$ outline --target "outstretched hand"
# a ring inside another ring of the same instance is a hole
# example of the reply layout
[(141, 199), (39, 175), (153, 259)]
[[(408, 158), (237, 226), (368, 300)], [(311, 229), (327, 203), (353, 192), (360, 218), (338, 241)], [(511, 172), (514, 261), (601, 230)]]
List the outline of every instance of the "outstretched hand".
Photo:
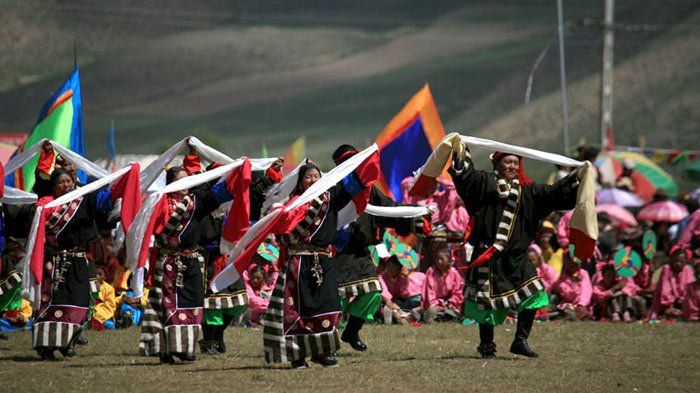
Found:
[(271, 167), (275, 170), (277, 171), (281, 170), (284, 164), (284, 159), (283, 157), (279, 157), (272, 163)]

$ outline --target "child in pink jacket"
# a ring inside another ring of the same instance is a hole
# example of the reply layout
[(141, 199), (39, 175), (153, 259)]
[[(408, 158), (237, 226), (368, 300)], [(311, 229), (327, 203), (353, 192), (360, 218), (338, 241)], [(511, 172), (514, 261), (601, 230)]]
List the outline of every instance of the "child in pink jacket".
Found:
[(664, 317), (671, 320), (677, 319), (681, 313), (681, 308), (684, 301), (688, 285), (695, 281), (695, 277), (693, 269), (687, 264), (691, 257), (691, 252), (676, 245), (670, 249), (670, 255), (671, 259), (668, 264), (664, 265), (658, 282), (656, 286), (649, 316), (649, 320), (654, 320)]
[(382, 298), (384, 305), (385, 324), (390, 322), (386, 320), (389, 315), (401, 323), (415, 322), (418, 318), (418, 314), (413, 311), (420, 309), (425, 278), (425, 274), (420, 272), (410, 272), (407, 266), (403, 266), (396, 255), (393, 255), (384, 261), (382, 267), (383, 271), (379, 276), (380, 281), (383, 289), (382, 294)]
[(612, 261), (601, 264), (601, 270), (594, 275), (593, 282), (593, 293), (592, 297), (595, 308), (601, 320), (606, 320), (632, 322), (638, 317), (643, 315), (644, 309), (643, 305), (644, 301), (638, 294), (639, 288), (632, 279), (623, 278), (618, 276)]
[(573, 261), (568, 252), (565, 252), (563, 256), (564, 265), (561, 275), (552, 287), (552, 292), (558, 294), (558, 300), (557, 308), (566, 314), (569, 319), (582, 320), (587, 320), (591, 318), (590, 306), (592, 295), (592, 286), (588, 272), (582, 268), (580, 264)]
[(437, 259), (434, 265), (427, 270), (425, 274), (425, 281), (423, 291), (422, 305), (426, 318), (427, 323), (437, 318), (438, 321), (455, 319), (458, 316), (462, 308), (464, 300), (463, 296), (464, 284), (464, 280), (457, 270), (452, 265), (451, 254), (448, 249), (440, 249), (437, 254)]
[(700, 321), (700, 259), (697, 259), (694, 266), (695, 282), (687, 285), (686, 289), (686, 293), (683, 304), (682, 312), (683, 318), (687, 321)]
[(268, 309), (270, 299), (278, 274), (276, 267), (278, 253), (277, 249), (268, 245), (267, 247), (261, 245), (258, 250), (258, 254), (254, 256), (250, 266), (243, 274), (243, 278), (248, 296), (248, 311), (250, 314), (250, 320), (251, 325), (256, 326), (260, 323)]

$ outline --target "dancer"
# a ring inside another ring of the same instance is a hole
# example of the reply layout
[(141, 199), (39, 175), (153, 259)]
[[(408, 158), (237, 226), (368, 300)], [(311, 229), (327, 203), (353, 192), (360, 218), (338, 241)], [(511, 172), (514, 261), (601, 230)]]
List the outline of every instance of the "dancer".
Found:
[(510, 348), (511, 353), (532, 357), (539, 355), (529, 347), (527, 340), (531, 332), (536, 310), (548, 304), (548, 297), (533, 265), (528, 258), (527, 251), (537, 231), (539, 222), (556, 210), (568, 210), (574, 208), (579, 182), (576, 171), (552, 185), (534, 184), (525, 174), (521, 156), (502, 152), (491, 154), (491, 161), (495, 172), (478, 171), (474, 167), (468, 147), (464, 143), (459, 150), (453, 150), (453, 162), (449, 172), (452, 176), (458, 193), (463, 200), (470, 216), (471, 236), (468, 240), (475, 248), (472, 258), (472, 268), (468, 270), (465, 292), (465, 315), (479, 322), (480, 342), (478, 350), (483, 358), (491, 359), (496, 357), (496, 345), (494, 341), (494, 327), (503, 323), (510, 308), (515, 308), (519, 313), (515, 337)]
[[(110, 190), (93, 191), (56, 207), (46, 208), (54, 200), (74, 190), (75, 186), (72, 175), (64, 169), (56, 169), (51, 173), (52, 195), (40, 199), (37, 205), (42, 207), (41, 216), (35, 216), (36, 235), (29, 240), (34, 246), (32, 253), (25, 256), (25, 277), (30, 270), (34, 281), (40, 285), (39, 293), (33, 293), (35, 282), (25, 280), (24, 287), (30, 299), (40, 306), (34, 310), (33, 346), (44, 360), (55, 359), (54, 351), (58, 350), (64, 357), (72, 355), (72, 346), (83, 328), (91, 301), (91, 292), (88, 261), (85, 250), (87, 244), (99, 238), (95, 221), (98, 212), (106, 212), (112, 209), (117, 198), (129, 193), (129, 205), (136, 209), (137, 205), (131, 205), (131, 201), (135, 200), (139, 201), (138, 165), (134, 165), (128, 177), (120, 179)], [(122, 218), (129, 212), (134, 213), (130, 207), (122, 207)]]
[[(219, 206), (233, 198), (234, 181), (233, 172), (224, 181), (209, 187), (200, 187), (192, 191), (186, 189), (167, 194), (167, 208), (154, 219), (164, 222), (163, 226), (155, 230), (154, 260), (152, 268), (153, 282), (148, 294), (148, 304), (144, 315), (140, 345), (141, 353), (147, 356), (158, 355), (162, 363), (175, 364), (175, 357), (183, 361), (194, 361), (196, 357), (194, 352), (203, 316), (204, 296), (204, 280), (202, 272), (204, 261), (203, 249), (198, 244), (202, 237), (203, 221)], [(188, 172), (183, 167), (173, 167), (166, 172), (166, 183), (170, 184), (188, 176)]]
[[(308, 367), (305, 358), (310, 355), (312, 361), (327, 367), (338, 365), (338, 360), (330, 354), (340, 347), (337, 327), (341, 312), (336, 268), (331, 243), (336, 232), (339, 211), (349, 203), (354, 196), (364, 192), (369, 182), (356, 171), (308, 203), (304, 219), (290, 232), (281, 236), (280, 254), (286, 257), (280, 259), (280, 271), (264, 322), (265, 355), (268, 362), (282, 362), (291, 357), (293, 369)], [(308, 162), (299, 169), (296, 186), (290, 197), (295, 198), (321, 179), (321, 171), (314, 163)]]
[[(354, 222), (347, 225), (339, 231), (333, 243), (339, 251), (333, 262), (337, 270), (338, 282), (338, 288), (341, 299), (342, 312), (349, 315), (341, 340), (349, 344), (354, 349), (358, 351), (367, 351), (367, 346), (360, 338), (359, 333), (366, 320), (370, 319), (377, 312), (382, 300), (381, 293), (382, 289), (375, 264), (371, 261), (369, 246), (380, 243), (384, 228), (395, 228), (400, 236), (406, 236), (412, 232), (422, 233), (423, 218), (392, 218), (375, 216), (364, 213)], [(335, 164), (339, 165), (359, 152), (354, 147), (346, 144), (338, 147), (332, 155)], [(376, 206), (401, 206), (373, 186), (371, 190), (369, 203)]]

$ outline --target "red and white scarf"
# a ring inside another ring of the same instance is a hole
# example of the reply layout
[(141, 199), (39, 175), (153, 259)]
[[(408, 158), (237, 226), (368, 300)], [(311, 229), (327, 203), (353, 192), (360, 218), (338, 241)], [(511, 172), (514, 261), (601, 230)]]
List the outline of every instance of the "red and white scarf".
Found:
[[(577, 201), (574, 214), (577, 220), (571, 222), (571, 233), (570, 237), (575, 245), (575, 254), (577, 258), (586, 259), (592, 257), (598, 233), (597, 221), (594, 204), (595, 194), (594, 187), (595, 181), (591, 162), (582, 162), (560, 155), (503, 143), (486, 139), (459, 135), (458, 133), (450, 133), (438, 145), (426, 162), (417, 172), (409, 191), (410, 195), (418, 195), (426, 193), (447, 164), (453, 154), (464, 154), (467, 145), (480, 147), (489, 150), (507, 153), (551, 163), (573, 167), (577, 167), (576, 174), (580, 182), (577, 194)], [(496, 250), (492, 249), (489, 255), (493, 254)]]
[(143, 291), (144, 273), (151, 236), (161, 232), (166, 224), (170, 214), (168, 206), (167, 194), (182, 190), (191, 189), (196, 186), (224, 176), (228, 194), (235, 196), (222, 233), (222, 242), (236, 243), (249, 227), (250, 207), (249, 194), (248, 190), (250, 185), (252, 165), (249, 159), (241, 158), (231, 163), (203, 173), (186, 177), (172, 183), (148, 197), (134, 219), (133, 230), (126, 235), (127, 264), (134, 273), (133, 289), (136, 297), (141, 296)]
[(294, 230), (306, 215), (309, 203), (316, 199), (354, 171), (362, 183), (363, 190), (352, 197), (352, 203), (355, 207), (357, 214), (361, 214), (367, 206), (372, 184), (377, 181), (380, 175), (378, 146), (374, 144), (336, 167), (312, 185), (300, 196), (294, 198), (285, 205), (275, 208), (249, 229), (232, 250), (229, 256), (226, 268), (213, 279), (211, 283), (212, 292), (217, 292), (238, 281), (249, 265), (259, 246), (269, 233), (282, 234), (287, 234)]
[(106, 185), (111, 184), (111, 199), (114, 204), (118, 198), (122, 198), (121, 219), (127, 233), (136, 213), (141, 206), (140, 189), (139, 163), (132, 164), (116, 172), (68, 193), (56, 199), (51, 196), (42, 197), (37, 204), (36, 210), (27, 242), (26, 253), (20, 264), (24, 272), (22, 295), (33, 304), (36, 309), (41, 305), (40, 287), (43, 280), (43, 267), (47, 220), (50, 215), (61, 210), (62, 206), (82, 197), (87, 194), (98, 190)]

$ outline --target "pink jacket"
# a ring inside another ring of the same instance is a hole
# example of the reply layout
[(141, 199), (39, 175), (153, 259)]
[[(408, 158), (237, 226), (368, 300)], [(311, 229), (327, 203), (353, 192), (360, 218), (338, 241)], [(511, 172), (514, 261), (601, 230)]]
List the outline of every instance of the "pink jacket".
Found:
[(247, 271), (244, 271), (243, 276), (249, 301), (248, 308), (252, 311), (251, 320), (256, 323), (259, 322), (262, 314), (266, 313), (269, 305), (270, 297), (274, 288), (274, 284), (279, 273), (275, 272), (268, 282), (263, 283), (262, 287), (258, 290), (254, 290), (249, 283), (249, 276)]
[[(437, 209), (437, 213), (433, 215), (431, 220), (433, 224), (445, 224), (450, 230), (457, 231), (463, 231), (468, 220), (468, 216), (465, 209), (461, 206), (461, 210), (457, 208), (459, 197), (457, 193), (453, 181), (445, 179), (441, 180), (443, 190), (438, 190), (432, 195), (425, 198), (421, 196), (412, 196), (408, 195), (408, 187), (413, 178), (408, 176), (401, 183), (403, 198), (402, 202), (406, 204), (415, 204), (428, 206), (432, 206)], [(457, 213), (457, 217), (452, 217)]]
[(641, 289), (652, 288), (654, 284), (652, 278), (651, 263), (643, 263), (642, 267), (634, 277), (634, 283)]
[(545, 287), (546, 293), (550, 295), (552, 287), (558, 278), (556, 270), (552, 267), (543, 262), (540, 267), (536, 268), (538, 276), (543, 283)]
[(684, 319), (688, 321), (696, 321), (700, 320), (700, 282), (696, 281), (696, 282), (689, 284), (686, 288), (686, 292), (684, 300), (682, 306), (682, 314)]
[(446, 228), (450, 231), (455, 232), (459, 232), (464, 231), (468, 223), (469, 219), (469, 215), (466, 210), (464, 206), (457, 206), (452, 212), (452, 214), (449, 219), (446, 223)]
[[(612, 290), (603, 286), (602, 273), (598, 272), (594, 275), (593, 282), (592, 300), (601, 307), (605, 307), (613, 294)], [(624, 287), (620, 291), (627, 296), (636, 296), (640, 288), (633, 282), (635, 281), (625, 278), (618, 278), (618, 279), (613, 285), (613, 286), (622, 281), (626, 283)]]
[(459, 312), (464, 301), (463, 295), (464, 283), (463, 279), (459, 273), (454, 267), (451, 266), (444, 277), (436, 268), (430, 267), (425, 274), (425, 279), (423, 291), (422, 304), (424, 309), (428, 309), (430, 305), (442, 306)]
[(673, 274), (670, 264), (665, 264), (663, 268), (653, 296), (649, 317), (654, 320), (667, 309), (672, 306), (677, 302), (681, 304), (685, 301), (686, 287), (695, 281), (693, 269), (686, 264), (678, 275)]
[(395, 298), (400, 299), (406, 299), (418, 295), (422, 295), (425, 278), (425, 274), (420, 272), (411, 272), (408, 277), (400, 276), (395, 282), (391, 283), (386, 271), (379, 276), (383, 289), (382, 294), (383, 300), (391, 300)]
[(592, 286), (588, 272), (583, 269), (579, 270), (580, 280), (576, 281), (569, 277), (567, 273), (564, 270), (559, 278), (552, 287), (552, 290), (558, 290), (560, 297), (560, 302), (558, 306), (560, 308), (566, 307), (567, 305), (578, 306), (590, 306), (592, 295)]
[(700, 240), (700, 208), (691, 215), (687, 224), (680, 236), (677, 243), (681, 248), (691, 248), (692, 239), (696, 238)]

